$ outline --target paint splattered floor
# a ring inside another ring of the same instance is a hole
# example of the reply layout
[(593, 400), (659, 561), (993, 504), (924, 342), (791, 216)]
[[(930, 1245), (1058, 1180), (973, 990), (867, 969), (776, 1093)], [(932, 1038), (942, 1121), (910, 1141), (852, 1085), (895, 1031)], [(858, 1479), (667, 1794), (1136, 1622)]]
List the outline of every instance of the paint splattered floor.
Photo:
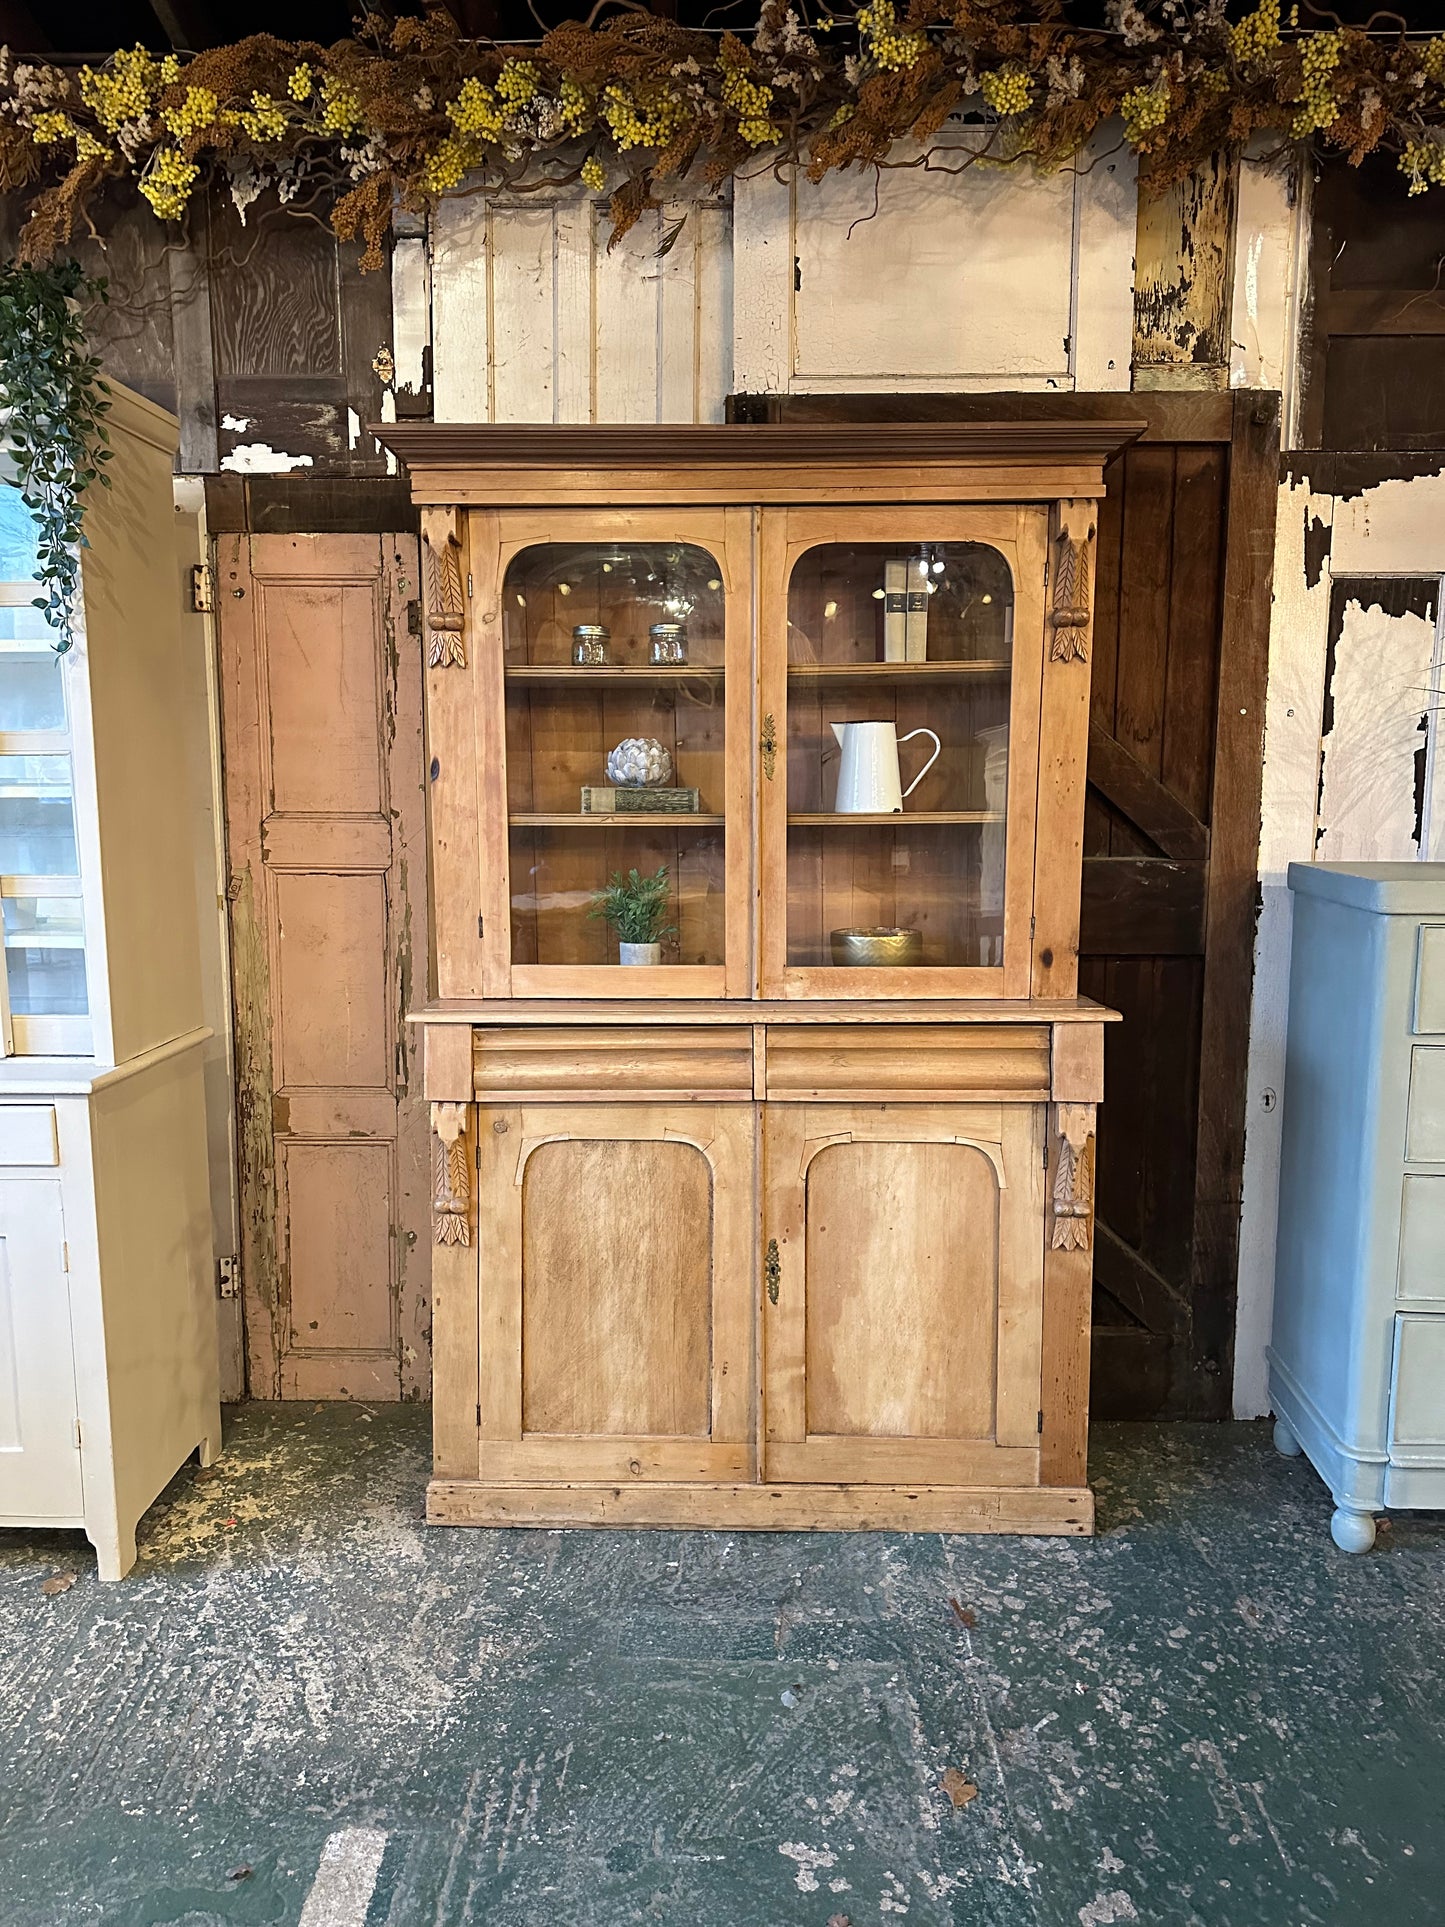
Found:
[[(428, 1447), (424, 1409), (271, 1407), (235, 1413), (215, 1475), (182, 1474), (142, 1527), (141, 1566), (121, 1587), (101, 1587), (78, 1537), (0, 1534), (0, 1921), (22, 1927), (285, 1922), (286, 1927), (621, 1927), (799, 1927), (908, 1921), (914, 1927), (1185, 1927), (1410, 1927), (1445, 1920), (1445, 1520), (1399, 1517), (1372, 1556), (1347, 1559), (1328, 1540), (1328, 1500), (1304, 1461), (1279, 1461), (1263, 1427), (1101, 1427), (1092, 1463), (1103, 1529), (1096, 1541), (427, 1531), (418, 1523)], [(67, 1571), (77, 1583), (47, 1596), (42, 1582)]]

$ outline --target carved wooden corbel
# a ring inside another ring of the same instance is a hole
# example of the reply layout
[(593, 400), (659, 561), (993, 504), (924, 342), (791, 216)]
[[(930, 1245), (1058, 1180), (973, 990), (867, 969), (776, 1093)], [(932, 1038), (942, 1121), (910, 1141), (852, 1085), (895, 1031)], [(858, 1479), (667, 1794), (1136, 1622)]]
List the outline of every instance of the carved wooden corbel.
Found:
[(459, 514), (455, 509), (427, 508), (421, 511), (426, 618), (430, 635), (429, 666), (467, 666), (464, 641), (465, 603), (463, 591)]
[(1052, 630), (1049, 658), (1056, 661), (1087, 661), (1092, 604), (1091, 578), (1093, 544), (1097, 526), (1096, 505), (1090, 500), (1065, 500), (1058, 503), (1058, 528), (1054, 544), (1053, 596), (1049, 619)]
[(1094, 1188), (1094, 1133), (1095, 1107), (1089, 1104), (1057, 1103), (1052, 1108), (1057, 1139), (1052, 1192), (1053, 1213), (1052, 1246), (1055, 1250), (1091, 1249)]
[(439, 1246), (467, 1246), (470, 1242), (469, 1210), (470, 1206), (471, 1167), (467, 1139), (468, 1104), (463, 1103), (434, 1102), (431, 1106), (431, 1123), (434, 1136), (434, 1243)]

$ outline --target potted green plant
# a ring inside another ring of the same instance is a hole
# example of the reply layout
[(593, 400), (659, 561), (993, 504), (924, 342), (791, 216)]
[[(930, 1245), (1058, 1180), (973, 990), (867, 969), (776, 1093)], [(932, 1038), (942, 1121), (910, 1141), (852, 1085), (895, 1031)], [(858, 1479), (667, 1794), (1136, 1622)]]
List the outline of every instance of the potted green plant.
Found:
[(677, 934), (676, 926), (666, 922), (670, 884), (668, 867), (664, 865), (652, 876), (643, 877), (635, 867), (624, 876), (614, 872), (607, 887), (594, 894), (590, 916), (603, 918), (613, 929), (618, 937), (620, 961), (623, 965), (658, 965), (661, 961), (662, 941)]

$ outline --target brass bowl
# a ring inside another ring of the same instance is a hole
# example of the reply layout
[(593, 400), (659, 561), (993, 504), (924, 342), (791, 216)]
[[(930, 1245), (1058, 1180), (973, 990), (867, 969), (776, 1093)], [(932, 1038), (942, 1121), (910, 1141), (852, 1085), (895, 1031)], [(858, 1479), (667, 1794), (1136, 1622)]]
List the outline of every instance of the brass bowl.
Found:
[(830, 941), (833, 964), (840, 967), (903, 967), (921, 965), (923, 957), (922, 934), (915, 929), (884, 926), (864, 928), (848, 928), (831, 931)]

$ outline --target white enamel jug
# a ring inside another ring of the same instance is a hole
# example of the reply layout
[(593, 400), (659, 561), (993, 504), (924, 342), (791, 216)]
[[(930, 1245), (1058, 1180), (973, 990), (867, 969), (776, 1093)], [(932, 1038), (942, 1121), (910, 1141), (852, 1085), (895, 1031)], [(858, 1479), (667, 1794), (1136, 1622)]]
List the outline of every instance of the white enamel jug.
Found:
[[(917, 728), (898, 738), (893, 722), (864, 721), (831, 724), (842, 754), (834, 809), (837, 813), (880, 814), (901, 812), (904, 798), (914, 790), (941, 753), (941, 741), (931, 729)], [(931, 738), (934, 751), (905, 791), (901, 786), (898, 745), (920, 735)]]

